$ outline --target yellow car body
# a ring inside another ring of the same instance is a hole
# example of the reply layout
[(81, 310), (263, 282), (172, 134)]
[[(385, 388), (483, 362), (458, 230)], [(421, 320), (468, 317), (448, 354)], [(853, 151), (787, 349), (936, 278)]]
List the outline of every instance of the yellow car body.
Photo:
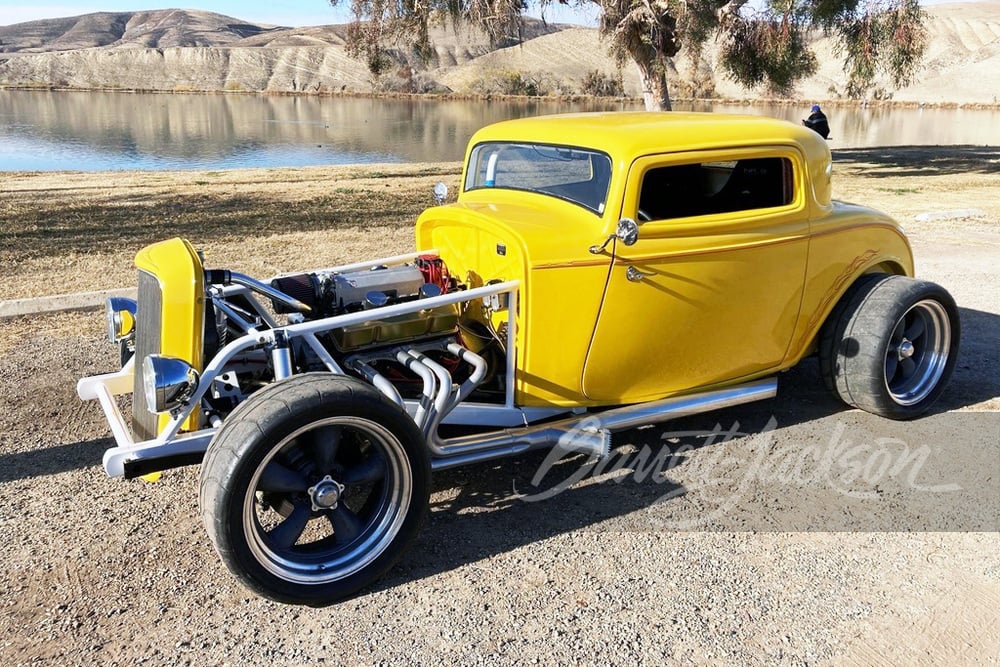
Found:
[[(814, 131), (770, 118), (713, 114), (623, 113), (545, 117), (504, 122), (482, 129), (471, 139), (457, 202), (425, 210), (416, 224), (416, 252), (274, 277), (267, 282), (224, 268), (206, 268), (191, 243), (175, 238), (140, 250), (138, 300), (108, 299), (108, 338), (120, 346), (121, 370), (79, 380), (79, 397), (100, 402), (117, 445), (104, 452), (104, 468), (111, 477), (153, 477), (170, 468), (201, 463), (199, 503), (211, 541), (229, 570), (250, 589), (281, 603), (325, 605), (352, 595), (383, 575), (415, 537), (430, 498), (430, 471), (481, 463), (541, 449), (608, 457), (614, 432), (774, 397), (778, 373), (815, 351), (824, 382), (843, 403), (896, 420), (923, 415), (941, 394), (959, 358), (959, 308), (943, 287), (914, 278), (911, 250), (898, 224), (875, 210), (831, 200), (831, 154)], [(117, 398), (131, 395), (131, 427)]]
[[(913, 275), (912, 253), (899, 225), (883, 213), (831, 200), (831, 154), (818, 134), (787, 122), (756, 116), (666, 113), (611, 113), (541, 117), (503, 122), (483, 128), (471, 138), (457, 203), (427, 209), (417, 221), (416, 246), (437, 248), (455, 276), (473, 287), (503, 280), (521, 280), (516, 337), (516, 401), (525, 406), (590, 406), (633, 403), (761, 378), (794, 365), (813, 349), (820, 328), (833, 306), (860, 275), (870, 272)], [(505, 187), (478, 187), (470, 176), (477, 147), (514, 143), (590, 149), (607, 155), (611, 166), (607, 197), (598, 210), (545, 193)], [(782, 199), (720, 212), (683, 212), (681, 203), (693, 190), (668, 193), (664, 216), (639, 215), (644, 181), (664, 168), (698, 165), (726, 169), (735, 163), (782, 165)], [(622, 218), (638, 219), (638, 241), (629, 246), (615, 240), (598, 253), (590, 251), (613, 235)]]

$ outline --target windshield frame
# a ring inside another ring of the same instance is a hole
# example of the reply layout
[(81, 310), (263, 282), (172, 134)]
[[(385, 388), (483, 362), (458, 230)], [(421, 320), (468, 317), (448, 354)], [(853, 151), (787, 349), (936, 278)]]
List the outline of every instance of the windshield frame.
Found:
[[(551, 197), (574, 204), (600, 217), (605, 213), (611, 188), (613, 160), (607, 152), (581, 146), (521, 140), (491, 140), (477, 143), (470, 151), (466, 166), (466, 174), (463, 185), (463, 192), (499, 189), (509, 191), (528, 192)], [(506, 184), (501, 185), (489, 184), (483, 174), (488, 175), (490, 155), (488, 150), (490, 146), (502, 148), (491, 155), (499, 155), (507, 148), (560, 150), (586, 154), (589, 158), (590, 179), (594, 184), (591, 193), (598, 195), (599, 199), (585, 200), (566, 192), (560, 192), (554, 188), (580, 184), (587, 181), (535, 188)], [(604, 162), (604, 174), (598, 174), (598, 163), (595, 159)], [(597, 192), (602, 184), (603, 179), (603, 192)]]

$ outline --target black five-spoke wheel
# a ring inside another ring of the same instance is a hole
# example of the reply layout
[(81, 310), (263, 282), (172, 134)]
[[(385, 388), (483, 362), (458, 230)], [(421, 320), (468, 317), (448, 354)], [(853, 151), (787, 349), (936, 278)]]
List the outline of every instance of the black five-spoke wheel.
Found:
[(429, 463), (419, 432), (405, 413), (370, 386), (354, 379), (311, 373), (273, 384), (249, 398), (227, 419), (210, 448), (203, 465), (201, 495), (202, 512), (210, 537), (229, 569), (249, 587), (278, 601), (316, 605), (332, 603), (367, 585), (388, 569), (417, 531), (428, 501)]
[(937, 386), (948, 365), (952, 332), (949, 316), (943, 304), (934, 300), (923, 300), (913, 305), (898, 322), (892, 333), (886, 350), (885, 369), (885, 379), (888, 390), (893, 399), (901, 405), (914, 405), (925, 399)]

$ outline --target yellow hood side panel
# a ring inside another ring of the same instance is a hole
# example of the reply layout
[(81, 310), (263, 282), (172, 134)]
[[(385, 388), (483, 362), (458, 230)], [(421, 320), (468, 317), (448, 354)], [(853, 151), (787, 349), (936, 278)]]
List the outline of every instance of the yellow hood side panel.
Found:
[[(521, 280), (517, 311), (515, 397), (517, 404), (527, 406), (579, 406), (595, 404), (582, 394), (581, 374), (604, 288), (610, 261), (609, 257), (589, 255), (585, 249), (601, 238), (595, 230), (600, 224), (596, 217), (588, 224), (574, 220), (570, 203), (549, 211), (460, 204), (430, 209), (418, 218), (416, 234), (417, 248), (437, 248), (453, 276), (473, 288), (495, 280)], [(497, 327), (507, 320), (507, 312), (493, 315), (493, 325)], [(587, 259), (571, 260), (582, 255)]]

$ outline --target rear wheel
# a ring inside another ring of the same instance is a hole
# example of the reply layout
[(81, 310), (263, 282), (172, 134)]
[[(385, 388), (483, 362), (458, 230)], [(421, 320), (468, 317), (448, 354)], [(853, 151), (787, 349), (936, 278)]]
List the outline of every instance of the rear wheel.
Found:
[(207, 452), (201, 475), (200, 506), (208, 534), (227, 567), (245, 585), (260, 594), (280, 602), (318, 606), (333, 603), (370, 584), (390, 568), (416, 534), (426, 510), (430, 475), (429, 460), (419, 431), (407, 414), (369, 385), (354, 379), (326, 374), (305, 374), (272, 384), (250, 397), (227, 418)]
[(911, 419), (925, 412), (941, 394), (954, 368), (959, 350), (960, 326), (957, 307), (948, 292), (934, 283), (893, 275), (863, 276), (843, 298), (824, 326), (820, 348), (820, 362), (824, 378), (836, 395), (848, 404), (892, 419)]

